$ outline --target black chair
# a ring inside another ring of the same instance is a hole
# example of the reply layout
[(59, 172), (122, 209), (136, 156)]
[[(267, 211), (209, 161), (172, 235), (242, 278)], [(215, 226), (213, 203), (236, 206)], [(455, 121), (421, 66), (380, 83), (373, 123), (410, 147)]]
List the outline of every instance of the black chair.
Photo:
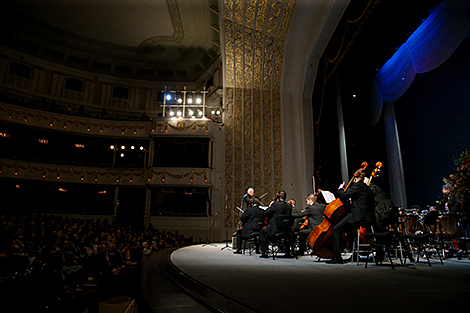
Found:
[[(358, 266), (359, 265), (359, 261), (361, 257), (361, 253), (362, 254), (366, 253), (366, 258), (368, 258), (370, 253), (369, 254), (370, 248), (370, 241), (371, 233), (374, 233), (373, 227), (372, 227), (371, 223), (360, 223), (357, 228), (356, 231), (355, 237), (353, 243), (351, 262), (352, 263), (353, 263), (355, 259)], [(368, 240), (362, 240), (361, 242), (361, 228), (366, 230), (366, 234), (365, 232), (363, 239), (370, 239)], [(370, 235), (368, 237), (364, 236), (366, 235)]]
[(375, 253), (375, 261), (376, 265), (382, 264), (382, 262), (388, 255), (392, 269), (395, 269), (392, 257), (393, 253), (398, 257), (402, 266), (404, 266), (403, 257), (403, 252), (412, 259), (410, 247), (400, 234), (399, 229), (399, 208), (395, 206), (389, 210), (389, 230), (385, 232), (378, 232), (365, 234), (364, 237), (370, 239), (370, 245), (365, 265), (367, 269), (368, 259), (369, 255)]
[(263, 218), (254, 218), (252, 221), (252, 228), (251, 232), (248, 237), (244, 238), (242, 238), (243, 242), (243, 253), (245, 253), (246, 247), (248, 243), (253, 243), (252, 247), (250, 244), (248, 251), (249, 249), (250, 256), (254, 248), (258, 251), (259, 251), (260, 239), (260, 231), (265, 227), (266, 223), (265, 219)]
[(425, 215), (423, 223), (425, 227), (425, 232), (418, 232), (414, 234), (409, 234), (404, 237), (416, 248), (417, 252), (417, 257), (416, 262), (419, 262), (419, 258), (422, 252), (424, 254), (430, 267), (432, 266), (429, 257), (429, 251), (432, 250), (436, 252), (439, 258), (441, 264), (444, 264), (441, 255), (442, 251), (437, 242), (435, 233), (437, 229), (437, 223), (439, 212), (437, 211), (431, 211)]
[(277, 231), (269, 240), (271, 247), (271, 252), (274, 259), (280, 251), (284, 251), (287, 256), (288, 252), (297, 259), (298, 257), (296, 253), (293, 228), (294, 218), (291, 214), (282, 214), (278, 216), (276, 221)]

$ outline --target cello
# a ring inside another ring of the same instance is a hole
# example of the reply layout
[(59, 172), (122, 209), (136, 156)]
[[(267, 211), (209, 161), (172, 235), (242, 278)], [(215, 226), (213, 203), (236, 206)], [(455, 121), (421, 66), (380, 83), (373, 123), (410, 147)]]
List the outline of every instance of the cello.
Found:
[[(338, 222), (342, 220), (347, 213), (343, 202), (338, 198), (328, 204), (324, 211), (324, 218), (321, 224), (315, 227), (311, 232), (307, 240), (309, 245), (317, 256), (321, 258), (331, 258), (335, 256), (334, 249), (333, 232), (333, 228)], [(355, 172), (353, 177), (345, 188), (345, 192), (355, 178), (359, 176), (365, 170), (368, 165), (366, 162), (363, 162), (360, 169)]]

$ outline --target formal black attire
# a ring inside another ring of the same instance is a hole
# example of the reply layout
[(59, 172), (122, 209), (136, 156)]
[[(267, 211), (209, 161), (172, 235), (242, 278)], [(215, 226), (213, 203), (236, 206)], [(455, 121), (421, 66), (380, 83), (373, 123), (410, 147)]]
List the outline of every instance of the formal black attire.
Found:
[[(355, 231), (359, 225), (359, 223), (364, 223), (370, 226), (375, 221), (374, 210), (375, 204), (374, 195), (370, 187), (361, 180), (351, 185), (347, 191), (339, 188), (338, 193), (339, 197), (344, 204), (349, 198), (351, 201), (350, 212), (339, 222), (333, 227), (334, 245), (334, 253), (339, 254), (343, 251), (342, 242), (342, 236), (345, 231)], [(354, 237), (352, 232), (350, 238), (354, 238)]]
[(316, 226), (320, 225), (323, 220), (323, 212), (327, 205), (316, 202), (311, 205), (307, 206), (304, 210), (292, 214), (295, 219), (294, 225), (299, 225), (305, 221), (305, 218), (308, 222), (307, 226), (302, 228), (298, 230), (299, 232), (299, 253), (301, 256), (305, 252), (307, 239), (311, 232)]
[[(265, 211), (258, 206), (254, 206), (246, 209), (241, 216), (240, 220), (242, 224), (242, 228), (238, 230), (236, 234), (237, 242), (237, 251), (242, 250), (242, 239), (250, 236), (253, 227), (252, 223), (255, 218), (264, 218)], [(259, 247), (260, 246), (256, 246), (256, 251), (259, 251)], [(258, 245), (258, 241), (254, 244)]]
[[(260, 232), (260, 246), (262, 255), (266, 255), (267, 243), (269, 238), (277, 233), (278, 229), (277, 228), (277, 220), (280, 214), (292, 215), (292, 207), (284, 201), (276, 201), (264, 212), (264, 216), (268, 219), (268, 223), (267, 227)], [(289, 244), (286, 242), (285, 249), (285, 254), (288, 255), (290, 254)]]
[(252, 196), (247, 193), (243, 196), (241, 204), (241, 209), (244, 213), (249, 206), (249, 202), (251, 198), (252, 200)]
[(378, 226), (384, 227), (388, 226), (388, 213), (393, 206), (395, 206), (393, 202), (383, 190), (374, 184), (370, 184), (369, 187), (373, 191), (374, 195), (375, 203), (375, 215)]

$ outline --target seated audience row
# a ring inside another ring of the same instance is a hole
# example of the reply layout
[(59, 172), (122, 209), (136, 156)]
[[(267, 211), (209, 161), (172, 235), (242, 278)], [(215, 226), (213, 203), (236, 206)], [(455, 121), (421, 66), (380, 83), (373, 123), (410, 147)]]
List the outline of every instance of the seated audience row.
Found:
[[(12, 300), (16, 299), (24, 312), (31, 312), (46, 306), (53, 307), (58, 311), (75, 306), (76, 312), (80, 312), (97, 304), (100, 298), (125, 294), (133, 297), (139, 289), (140, 265), (142, 257), (162, 249), (194, 244), (192, 237), (187, 238), (177, 232), (160, 231), (152, 226), (146, 227), (121, 226), (106, 220), (73, 218), (51, 215), (32, 214), (12, 215), (1, 214), (0, 222), (0, 292)], [(20, 301), (25, 294), (31, 295), (28, 301)]]

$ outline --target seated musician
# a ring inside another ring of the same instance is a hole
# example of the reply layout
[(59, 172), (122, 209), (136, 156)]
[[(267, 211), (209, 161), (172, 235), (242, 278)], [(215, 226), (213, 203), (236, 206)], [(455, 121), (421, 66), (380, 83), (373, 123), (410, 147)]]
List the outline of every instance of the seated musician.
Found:
[[(255, 218), (264, 218), (264, 210), (259, 207), (260, 203), (259, 198), (256, 196), (249, 200), (248, 207), (241, 216), (242, 229), (241, 227), (236, 233), (237, 250), (233, 252), (236, 254), (242, 254), (242, 239), (249, 237), (252, 231), (252, 223)], [(259, 254), (260, 252), (259, 242), (255, 241), (256, 254)]]
[(294, 198), (290, 198), (292, 199), (289, 199), (287, 203), (292, 207), (292, 214), (297, 213), (295, 212), (300, 212), (301, 208), (296, 208), (296, 200)]
[(249, 189), (248, 187), (247, 193), (243, 196), (241, 204), (241, 209), (244, 213), (248, 207), (249, 202), (254, 196), (255, 192), (254, 188), (250, 187)]
[(343, 249), (343, 243), (342, 239), (343, 235), (346, 231), (351, 234), (350, 238), (354, 238), (354, 233), (361, 222), (366, 223), (371, 223), (373, 220), (374, 209), (375, 205), (374, 195), (370, 187), (363, 182), (364, 175), (363, 171), (360, 175), (355, 177), (352, 186), (346, 191), (344, 191), (345, 183), (343, 182), (339, 187), (338, 194), (340, 199), (344, 202), (351, 198), (351, 211), (333, 227), (334, 250), (335, 256), (326, 263), (335, 264), (343, 264), (343, 260), (341, 256)]
[(294, 223), (294, 229), (296, 225), (300, 225), (299, 229), (299, 249), (298, 254), (302, 256), (305, 252), (307, 239), (314, 227), (320, 225), (323, 219), (323, 212), (327, 205), (317, 202), (317, 196), (314, 194), (309, 194), (306, 198), (307, 207), (299, 212), (292, 214), (296, 219)]
[[(268, 218), (268, 223), (267, 227), (260, 232), (260, 238), (261, 258), (268, 258), (267, 252), (267, 248), (268, 242), (269, 237), (274, 236), (277, 232), (277, 227), (276, 223), (278, 218), (281, 214), (291, 215), (292, 209), (290, 205), (285, 202), (287, 195), (285, 191), (279, 190), (274, 200), (269, 207), (264, 213), (264, 216)], [(285, 253), (284, 257), (288, 258), (291, 257), (289, 244), (286, 240), (284, 248)]]

